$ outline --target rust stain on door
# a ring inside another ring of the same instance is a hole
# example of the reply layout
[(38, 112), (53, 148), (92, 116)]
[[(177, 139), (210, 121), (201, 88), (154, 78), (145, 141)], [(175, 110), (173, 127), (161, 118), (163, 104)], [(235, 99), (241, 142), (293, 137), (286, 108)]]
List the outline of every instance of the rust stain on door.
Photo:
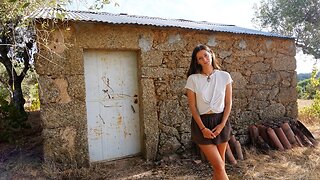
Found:
[(117, 124), (119, 128), (120, 128), (122, 124), (123, 120), (121, 115), (119, 114), (118, 113)]
[(100, 128), (90, 128), (90, 134), (94, 135), (92, 136), (96, 138), (94, 139), (100, 139), (102, 135), (102, 129)]

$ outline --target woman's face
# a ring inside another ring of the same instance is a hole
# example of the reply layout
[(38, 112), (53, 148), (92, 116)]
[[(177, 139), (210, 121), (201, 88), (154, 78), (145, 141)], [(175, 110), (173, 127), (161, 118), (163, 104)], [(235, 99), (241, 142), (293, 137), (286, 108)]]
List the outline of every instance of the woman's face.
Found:
[(199, 51), (196, 55), (197, 60), (198, 64), (202, 65), (200, 66), (212, 65), (212, 57), (211, 53), (205, 50), (203, 50)]

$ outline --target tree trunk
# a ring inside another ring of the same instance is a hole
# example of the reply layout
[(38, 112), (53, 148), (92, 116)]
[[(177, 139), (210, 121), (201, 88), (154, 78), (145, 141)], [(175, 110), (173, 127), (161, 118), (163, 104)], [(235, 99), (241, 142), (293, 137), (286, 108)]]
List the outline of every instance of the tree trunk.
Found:
[[(11, 101), (10, 103), (16, 107), (20, 112), (25, 113), (24, 107), (25, 101), (22, 91), (22, 82), (26, 74), (30, 67), (29, 63), (30, 57), (28, 50), (29, 47), (24, 48), (24, 50), (22, 53), (22, 57), (24, 61), (23, 64), (23, 69), (19, 76), (13, 66), (12, 62), (8, 56), (9, 50), (10, 49), (7, 45), (3, 45), (1, 46), (0, 47), (0, 62), (5, 66), (8, 76), (8, 83), (11, 89), (12, 94)], [(5, 44), (7, 42), (7, 38), (3, 35), (1, 39)], [(30, 45), (29, 42), (28, 45)]]
[(22, 81), (18, 79), (13, 83), (15, 84), (13, 92), (12, 102), (11, 103), (21, 112), (25, 113), (24, 107), (25, 101), (24, 97), (23, 96), (22, 89), (22, 85), (21, 87)]

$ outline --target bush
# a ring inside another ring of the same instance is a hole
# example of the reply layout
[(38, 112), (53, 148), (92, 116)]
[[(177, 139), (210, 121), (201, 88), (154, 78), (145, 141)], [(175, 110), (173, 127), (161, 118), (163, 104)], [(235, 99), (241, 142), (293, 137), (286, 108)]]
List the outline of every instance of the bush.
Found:
[(24, 128), (30, 128), (30, 126), (27, 122), (28, 113), (22, 112), (18, 110), (12, 105), (7, 102), (4, 98), (0, 96), (0, 142), (3, 141), (9, 142), (12, 141), (13, 137), (14, 137), (16, 132), (17, 132)]
[(38, 91), (38, 83), (37, 83), (33, 85), (29, 85), (29, 92), (27, 100), (28, 103), (25, 104), (25, 110), (28, 111), (35, 111), (40, 110), (40, 103)]
[(317, 91), (312, 104), (310, 107), (306, 107), (301, 110), (302, 112), (303, 113), (309, 115), (307, 116), (311, 116), (319, 119), (320, 117), (320, 92), (318, 91)]
[(310, 107), (306, 107), (302, 109), (300, 113), (310, 118), (311, 117), (314, 119), (320, 119), (320, 89), (319, 91), (320, 84), (320, 80), (317, 76), (318, 72), (317, 68), (314, 68), (311, 74), (310, 83), (311, 88), (315, 90), (315, 94), (313, 98), (313, 102), (311, 106)]
[(301, 99), (314, 99), (314, 97), (316, 93), (316, 87), (314, 87), (311, 83), (311, 78), (309, 79), (305, 79), (301, 81), (298, 82), (297, 86), (298, 98)]

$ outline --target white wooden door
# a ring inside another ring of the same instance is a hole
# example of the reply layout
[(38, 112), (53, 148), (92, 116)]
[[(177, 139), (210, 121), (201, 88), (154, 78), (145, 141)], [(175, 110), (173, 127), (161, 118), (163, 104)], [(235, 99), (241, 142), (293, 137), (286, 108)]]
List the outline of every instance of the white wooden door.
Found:
[(137, 53), (129, 51), (104, 51), (90, 50), (84, 52), (84, 65), (85, 75), (86, 97), (88, 136), (89, 152), (90, 162), (105, 160), (112, 160), (134, 155), (139, 154), (141, 150), (141, 142), (139, 117), (137, 67)]

